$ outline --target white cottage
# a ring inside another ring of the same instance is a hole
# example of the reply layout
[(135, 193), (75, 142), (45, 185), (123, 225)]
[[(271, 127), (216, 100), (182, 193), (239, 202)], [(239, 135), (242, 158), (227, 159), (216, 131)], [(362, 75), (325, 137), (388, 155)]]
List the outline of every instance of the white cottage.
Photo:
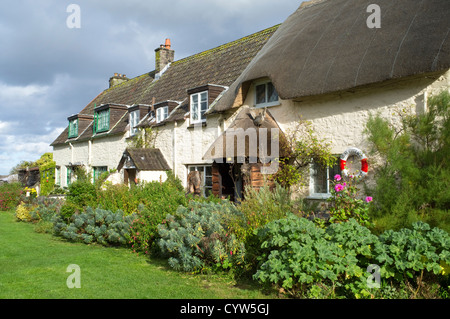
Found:
[[(399, 123), (399, 117), (394, 114), (403, 108), (413, 106), (413, 112), (427, 112), (427, 97), (450, 87), (450, 20), (448, 16), (450, 5), (449, 0), (404, 1), (378, 0), (380, 16), (374, 17), (368, 7), (372, 2), (365, 0), (321, 0), (305, 2), (284, 22), (224, 95), (206, 114), (228, 118), (239, 112), (245, 107), (254, 112), (265, 110), (272, 117), (283, 132), (292, 129), (300, 119), (310, 120), (319, 138), (331, 141), (332, 153), (340, 156), (350, 149), (355, 148), (364, 153), (369, 149), (363, 131), (370, 114), (380, 114), (394, 124)], [(338, 162), (336, 167), (321, 167), (311, 164), (309, 186), (300, 191), (310, 199), (323, 199), (330, 195), (329, 177), (342, 171)], [(225, 188), (223, 175), (226, 170), (214, 170), (216, 195)], [(367, 171), (369, 180), (373, 174), (374, 159), (363, 156), (360, 170)], [(212, 156), (209, 149), (204, 156), (223, 163), (225, 159)], [(379, 19), (381, 28), (376, 27), (367, 21), (375, 18)]]
[[(233, 120), (220, 114), (205, 115), (206, 111), (216, 103), (227, 89), (237, 78), (278, 27), (278, 25), (201, 53), (178, 60), (174, 59), (174, 51), (169, 40), (155, 50), (155, 70), (132, 79), (120, 74), (115, 74), (110, 80), (110, 87), (102, 92), (79, 113), (68, 117), (68, 126), (52, 144), (57, 169), (56, 182), (65, 187), (73, 180), (73, 169), (78, 166), (82, 166), (96, 178), (104, 172), (115, 168), (116, 172), (109, 178), (116, 183), (128, 183), (136, 181), (165, 180), (165, 172), (169, 169), (173, 171), (187, 187), (187, 174), (192, 171), (199, 171), (202, 181), (202, 190), (205, 195), (210, 193), (212, 188), (212, 162), (202, 158), (204, 152), (229, 124)], [(151, 127), (159, 132), (154, 143), (155, 152), (148, 151), (142, 154), (130, 148), (129, 141), (139, 132), (139, 128)], [(141, 161), (141, 157), (145, 158), (146, 164)]]

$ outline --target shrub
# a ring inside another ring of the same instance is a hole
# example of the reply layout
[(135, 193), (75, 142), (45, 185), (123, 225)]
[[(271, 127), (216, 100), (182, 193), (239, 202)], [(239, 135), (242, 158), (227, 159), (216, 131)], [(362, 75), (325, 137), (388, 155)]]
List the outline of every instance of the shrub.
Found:
[(31, 220), (31, 216), (30, 213), (34, 208), (34, 206), (30, 204), (22, 202), (17, 206), (15, 214), (17, 220), (27, 222)]
[(391, 126), (387, 120), (378, 116), (371, 116), (367, 123), (365, 131), (371, 144), (371, 153), (376, 154), (380, 157), (384, 164), (376, 170), (376, 186), (373, 191), (376, 199), (375, 204), (369, 213), (377, 220), (382, 220), (384, 228), (378, 226), (380, 233), (387, 228), (398, 229), (409, 226), (417, 220), (425, 220), (450, 231), (450, 218), (433, 220), (434, 211), (448, 211), (450, 207), (450, 193), (446, 190), (450, 189), (450, 168), (448, 159), (450, 155), (450, 93), (446, 90), (437, 95), (430, 97), (428, 101), (428, 111), (422, 114), (415, 114), (406, 109), (398, 112), (401, 120), (401, 127), (397, 128)]
[[(414, 298), (424, 284), (424, 278), (431, 282), (438, 283), (444, 275), (447, 279), (450, 261), (450, 236), (444, 231), (437, 228), (431, 229), (429, 225), (424, 223), (415, 223), (412, 230), (404, 229), (397, 231), (389, 230), (379, 236), (374, 235), (366, 228), (353, 219), (343, 223), (330, 225), (326, 230), (318, 227), (312, 221), (289, 214), (286, 218), (269, 223), (257, 233), (260, 247), (258, 268), (254, 276), (258, 281), (276, 284), (295, 296), (338, 296), (363, 298), (374, 297), (378, 292), (368, 287), (368, 266), (374, 264), (379, 266), (383, 291), (387, 292), (392, 285), (399, 287), (406, 286), (410, 289)], [(413, 288), (414, 279), (418, 288)]]
[(243, 261), (243, 244), (236, 240), (235, 236), (227, 231), (222, 216), (237, 214), (238, 212), (234, 205), (228, 202), (224, 202), (220, 204), (209, 202), (199, 202), (191, 201), (188, 207), (179, 207), (174, 215), (168, 215), (161, 225), (158, 226), (158, 230), (161, 237), (158, 242), (162, 252), (169, 257), (169, 265), (175, 269), (191, 272), (202, 270), (206, 268), (214, 268), (229, 269), (232, 265)]
[(246, 187), (244, 195), (244, 199), (238, 207), (241, 213), (242, 214), (233, 214), (229, 216), (224, 216), (227, 220), (226, 222), (231, 231), (234, 233), (239, 241), (245, 242), (248, 236), (252, 234), (257, 229), (264, 226), (269, 222), (275, 220), (285, 217), (287, 213), (291, 212), (292, 208), (289, 191), (277, 183), (272, 191), (267, 184), (258, 190), (251, 187)]
[(0, 211), (6, 211), (16, 207), (20, 202), (22, 194), (23, 194), (23, 188), (21, 184), (19, 183), (5, 183), (0, 185)]
[(162, 183), (158, 182), (152, 182), (134, 187), (130, 190), (131, 196), (135, 198), (135, 201), (140, 203), (132, 224), (130, 244), (135, 252), (143, 252), (148, 254), (159, 236), (157, 227), (168, 214), (174, 214), (180, 205), (187, 206), (187, 200), (184, 194), (184, 190), (170, 180)]
[(52, 222), (54, 216), (60, 213), (61, 208), (65, 201), (62, 200), (43, 197), (38, 197), (35, 202), (36, 203), (34, 209), (30, 211), (30, 221), (37, 223), (42, 221), (45, 222)]
[(125, 245), (128, 243), (130, 234), (130, 228), (134, 215), (124, 216), (123, 212), (119, 210), (114, 213), (110, 211), (99, 208), (95, 209), (88, 207), (84, 213), (77, 213), (72, 216), (70, 225), (66, 223), (60, 218), (56, 218), (54, 228), (55, 234), (63, 237), (72, 241), (85, 242), (83, 243), (89, 244), (95, 242), (105, 245)]
[(349, 177), (347, 181), (344, 181), (340, 175), (336, 175), (331, 183), (331, 197), (327, 200), (331, 202), (330, 213), (330, 223), (339, 223), (347, 221), (352, 218), (356, 220), (359, 223), (366, 226), (371, 226), (368, 213), (370, 204), (374, 198), (367, 196), (363, 199), (359, 193), (359, 188), (356, 186), (358, 181), (358, 177)]

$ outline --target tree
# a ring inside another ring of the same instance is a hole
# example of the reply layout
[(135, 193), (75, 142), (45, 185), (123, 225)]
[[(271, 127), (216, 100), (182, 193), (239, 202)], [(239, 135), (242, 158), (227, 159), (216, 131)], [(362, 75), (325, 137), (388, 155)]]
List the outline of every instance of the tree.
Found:
[(391, 126), (387, 120), (378, 115), (370, 117), (365, 130), (372, 148), (370, 153), (377, 154), (382, 160), (384, 164), (375, 171), (376, 186), (373, 191), (376, 201), (372, 213), (375, 217), (382, 218), (392, 228), (406, 227), (416, 220), (421, 219), (431, 224), (449, 229), (450, 221), (448, 210), (450, 206), (450, 144), (450, 95), (449, 91), (444, 91), (428, 99), (428, 110), (422, 114), (416, 114), (406, 109), (397, 112), (401, 119), (401, 126), (397, 128)]

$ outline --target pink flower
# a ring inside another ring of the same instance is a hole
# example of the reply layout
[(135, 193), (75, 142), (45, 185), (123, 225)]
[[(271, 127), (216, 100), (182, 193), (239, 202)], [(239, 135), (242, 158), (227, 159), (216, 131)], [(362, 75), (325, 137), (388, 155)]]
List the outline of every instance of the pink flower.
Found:
[(344, 186), (340, 184), (337, 184), (335, 187), (335, 191), (338, 192), (344, 189)]
[(339, 181), (341, 180), (341, 176), (338, 174), (337, 173), (334, 177), (334, 180)]
[(372, 197), (368, 196), (367, 196), (365, 200), (368, 204), (370, 202), (374, 199)]
[(234, 252), (230, 251), (230, 255), (234, 254), (232, 253)]

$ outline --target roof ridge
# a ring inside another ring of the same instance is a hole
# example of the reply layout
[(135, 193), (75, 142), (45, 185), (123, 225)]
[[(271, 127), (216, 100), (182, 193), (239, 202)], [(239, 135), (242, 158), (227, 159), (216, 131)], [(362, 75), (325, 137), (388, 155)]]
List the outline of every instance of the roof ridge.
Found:
[(200, 56), (205, 56), (203, 55), (211, 54), (239, 43), (245, 42), (247, 40), (255, 37), (261, 35), (269, 33), (277, 29), (281, 24), (278, 24), (273, 26), (259, 31), (243, 37), (223, 44), (213, 48), (200, 52), (173, 62), (172, 61), (172, 65), (173, 65), (185, 62)]

